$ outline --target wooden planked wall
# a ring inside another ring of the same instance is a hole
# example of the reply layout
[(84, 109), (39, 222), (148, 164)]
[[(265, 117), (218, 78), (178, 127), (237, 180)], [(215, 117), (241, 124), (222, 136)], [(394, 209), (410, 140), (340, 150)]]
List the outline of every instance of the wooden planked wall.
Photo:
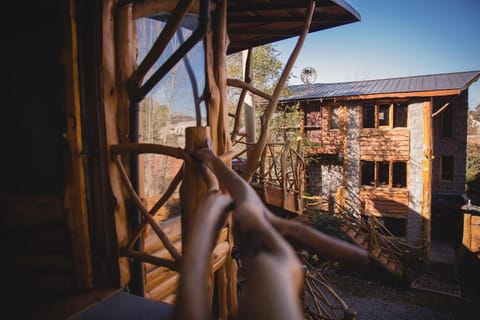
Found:
[[(307, 104), (303, 106), (304, 114), (304, 130), (307, 140), (311, 145), (305, 151), (306, 154), (338, 154), (343, 151), (345, 135), (344, 130), (338, 129), (331, 130), (329, 122), (329, 106), (321, 106), (318, 104)], [(344, 123), (345, 119), (339, 120)], [(340, 125), (341, 128), (344, 126)]]
[(371, 129), (361, 129), (359, 137), (360, 154), (361, 160), (372, 161), (387, 161), (391, 160), (408, 161), (410, 153), (410, 130), (407, 128), (385, 129)]
[(386, 190), (370, 189), (366, 190), (364, 189), (360, 191), (360, 198), (364, 205), (364, 211), (379, 217), (384, 217), (407, 218), (408, 211), (409, 195), (408, 190)]
[(29, 294), (30, 293), (38, 293), (47, 294), (72, 291), (74, 287), (74, 274), (71, 242), (67, 227), (67, 223), (63, 213), (62, 200), (58, 195), (13, 195), (1, 194), (0, 199), (0, 240), (4, 244), (1, 267), (3, 276), (4, 289), (10, 292)]

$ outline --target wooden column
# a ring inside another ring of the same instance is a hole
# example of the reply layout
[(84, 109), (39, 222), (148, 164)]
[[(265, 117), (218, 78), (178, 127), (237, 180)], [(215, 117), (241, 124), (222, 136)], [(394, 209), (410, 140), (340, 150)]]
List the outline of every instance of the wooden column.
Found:
[(68, 10), (64, 24), (64, 46), (62, 50), (62, 63), (65, 77), (63, 80), (65, 84), (66, 128), (64, 135), (68, 148), (65, 158), (66, 166), (70, 170), (66, 173), (64, 195), (64, 209), (66, 213), (70, 232), (74, 259), (75, 278), (76, 286), (81, 290), (87, 290), (93, 288), (93, 280), (87, 210), (87, 202), (83, 159), (82, 115), (80, 101), (77, 42), (77, 34), (75, 12), (75, 0), (69, 0), (68, 5)]
[[(197, 208), (204, 200), (207, 188), (200, 169), (197, 163), (186, 161), (184, 167), (183, 181), (180, 188), (180, 198), (182, 210), (182, 217), (181, 221), (182, 229), (182, 243), (186, 243), (191, 225), (194, 220), (194, 215)], [(205, 146), (205, 142), (210, 139), (210, 127), (188, 127), (185, 131), (185, 151), (190, 154), (200, 147)]]
[[(118, 89), (116, 75), (117, 70), (116, 61), (114, 14), (118, 0), (107, 0), (103, 2), (102, 31), (102, 43), (103, 47), (102, 66), (103, 97), (104, 105), (104, 112), (106, 136), (106, 147), (110, 150), (110, 146), (122, 142), (126, 142), (126, 138), (128, 127), (128, 104), (120, 104), (118, 100), (117, 93)], [(112, 214), (114, 215), (118, 246), (119, 248), (128, 244), (127, 213), (125, 204), (128, 196), (123, 190), (121, 178), (110, 153), (107, 153), (108, 159), (108, 168), (111, 190), (113, 194), (115, 206)], [(127, 285), (130, 280), (129, 258), (124, 257), (119, 257), (119, 272), (120, 276), (119, 283), (120, 287)]]
[(423, 190), (422, 191), (422, 207), (421, 211), (422, 223), (421, 229), (423, 249), (422, 250), (421, 257), (425, 263), (430, 258), (431, 242), (431, 202), (432, 180), (432, 168), (433, 148), (432, 129), (433, 131), (432, 122), (432, 109), (433, 101), (431, 100), (428, 102), (424, 102), (423, 107), (423, 148), (422, 171)]

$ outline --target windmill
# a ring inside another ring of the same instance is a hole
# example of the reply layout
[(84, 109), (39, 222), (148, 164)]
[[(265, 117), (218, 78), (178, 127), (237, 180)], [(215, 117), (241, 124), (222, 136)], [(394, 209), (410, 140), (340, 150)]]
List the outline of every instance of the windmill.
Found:
[(310, 84), (314, 82), (316, 79), (317, 74), (315, 69), (312, 67), (305, 67), (301, 72), (301, 81), (306, 84)]

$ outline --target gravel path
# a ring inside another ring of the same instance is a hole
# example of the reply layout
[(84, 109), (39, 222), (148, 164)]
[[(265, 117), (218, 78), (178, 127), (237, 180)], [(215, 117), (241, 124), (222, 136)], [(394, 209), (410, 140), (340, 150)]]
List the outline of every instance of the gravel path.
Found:
[(358, 275), (354, 275), (343, 272), (327, 271), (325, 274), (331, 284), (348, 305), (357, 312), (357, 319), (362, 320), (366, 319), (373, 320), (379, 319), (396, 320), (434, 319), (443, 320), (457, 319), (466, 320), (480, 320), (480, 302), (471, 302), (457, 297), (411, 289), (405, 289), (395, 288), (377, 280), (368, 279)]

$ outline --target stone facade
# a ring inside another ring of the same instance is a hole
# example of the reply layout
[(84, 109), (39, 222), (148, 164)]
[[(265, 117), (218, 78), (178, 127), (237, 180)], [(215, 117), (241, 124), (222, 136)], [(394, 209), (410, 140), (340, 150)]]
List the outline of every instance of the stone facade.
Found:
[(349, 106), (347, 116), (347, 132), (346, 161), (347, 178), (346, 181), (348, 193), (348, 200), (357, 205), (360, 205), (358, 198), (360, 182), (359, 180), (360, 176), (360, 151), (358, 137), (359, 139), (360, 125), (360, 106)]
[(409, 193), (409, 203), (407, 223), (407, 239), (412, 243), (416, 245), (420, 244), (421, 240), (421, 222), (422, 200), (422, 191), (423, 187), (422, 174), (423, 144), (423, 103), (409, 104), (409, 121), (408, 125), (410, 130), (411, 137), (410, 142), (410, 158), (408, 163), (407, 176), (407, 182)]

